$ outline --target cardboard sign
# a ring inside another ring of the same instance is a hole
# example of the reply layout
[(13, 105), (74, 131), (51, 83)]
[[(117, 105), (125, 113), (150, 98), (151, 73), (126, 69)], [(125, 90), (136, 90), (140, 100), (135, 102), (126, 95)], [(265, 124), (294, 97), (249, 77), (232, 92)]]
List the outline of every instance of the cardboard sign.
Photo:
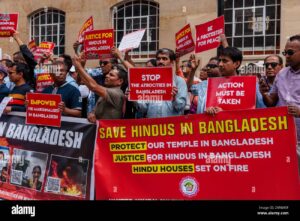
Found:
[(138, 48), (144, 35), (145, 31), (145, 29), (141, 29), (143, 30), (140, 30), (124, 35), (121, 41), (118, 49), (120, 50), (118, 51), (125, 51), (127, 49), (131, 49)]
[(111, 57), (111, 48), (112, 48), (114, 44), (114, 40), (113, 29), (109, 29), (105, 30), (97, 30), (86, 32), (85, 31), (84, 38), (84, 51), (86, 59), (98, 59), (102, 58), (102, 59)]
[(235, 110), (250, 109), (254, 109), (256, 105), (256, 76), (233, 76), (231, 77), (226, 77), (208, 78), (207, 98), (206, 103), (206, 107), (220, 107), (224, 110)]
[(61, 101), (61, 95), (55, 94), (47, 94), (31, 93), (27, 93), (27, 97), (28, 103), (26, 114), (26, 124), (30, 124), (43, 125), (49, 126), (60, 127), (61, 123), (61, 113), (58, 107), (58, 106)]
[(141, 200), (150, 199), (203, 200), (300, 200), (300, 188), (297, 164), (295, 126), (293, 115), (288, 115), (286, 107), (237, 111), (223, 111), (214, 116), (200, 114), (163, 118), (128, 120), (100, 120), (97, 136), (95, 158), (96, 200), (119, 199), (137, 199)]
[(173, 75), (171, 67), (156, 67), (152, 68), (129, 68), (129, 88), (130, 92), (129, 96), (129, 100), (136, 101), (149, 101), (153, 102), (158, 101), (168, 101), (172, 100)]
[(224, 33), (224, 16), (222, 16), (209, 22), (202, 24), (196, 26), (196, 45), (195, 52), (197, 53), (211, 49), (216, 48), (220, 45), (220, 41), (219, 36)]
[(91, 16), (83, 25), (79, 32), (78, 37), (79, 44), (80, 42), (81, 44), (84, 40), (84, 33), (88, 31), (92, 31), (94, 29), (93, 22), (93, 16)]
[(0, 13), (0, 37), (11, 37), (14, 32), (14, 30), (17, 30), (18, 20), (18, 18), (19, 14), (17, 13), (10, 14), (6, 14)]
[(182, 28), (179, 32), (177, 32), (175, 36), (176, 44), (176, 52), (180, 54), (180, 56), (182, 56), (195, 50), (195, 44), (193, 40), (192, 35), (190, 24), (187, 24), (186, 26)]

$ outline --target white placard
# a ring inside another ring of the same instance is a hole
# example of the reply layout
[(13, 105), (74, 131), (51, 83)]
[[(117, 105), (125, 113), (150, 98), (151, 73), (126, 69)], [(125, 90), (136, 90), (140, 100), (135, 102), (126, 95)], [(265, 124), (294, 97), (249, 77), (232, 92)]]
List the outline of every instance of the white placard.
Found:
[(129, 49), (138, 48), (144, 35), (145, 31), (145, 29), (141, 29), (143, 30), (140, 30), (124, 35), (122, 39), (118, 49), (121, 51), (126, 51), (124, 50)]

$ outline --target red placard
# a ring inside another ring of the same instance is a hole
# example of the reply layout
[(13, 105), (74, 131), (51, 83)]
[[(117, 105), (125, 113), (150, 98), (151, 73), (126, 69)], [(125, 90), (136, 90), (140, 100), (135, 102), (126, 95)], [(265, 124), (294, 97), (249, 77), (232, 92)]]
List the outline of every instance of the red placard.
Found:
[(224, 16), (223, 16), (218, 17), (218, 18), (206, 23), (199, 25), (196, 26), (196, 47), (195, 52), (197, 53), (211, 49), (218, 47), (220, 45), (220, 41), (219, 38), (220, 34), (224, 34)]
[(300, 199), (300, 190), (297, 164), (295, 126), (293, 117), (287, 114), (287, 107), (237, 111), (224, 111), (214, 116), (203, 114), (164, 118), (128, 120), (103, 120), (99, 121), (95, 159), (96, 199), (100, 200), (105, 199), (170, 199), (239, 200), (281, 200)]
[(193, 40), (192, 35), (190, 24), (187, 24), (187, 25), (178, 32), (177, 32), (175, 36), (176, 44), (176, 52), (177, 52), (182, 56), (193, 51), (195, 48), (195, 44)]
[(83, 25), (80, 31), (79, 32), (78, 36), (78, 40), (81, 44), (84, 40), (84, 33), (88, 31), (92, 31), (94, 29), (93, 22), (93, 16), (91, 16)]
[(156, 67), (152, 68), (129, 68), (129, 88), (130, 92), (129, 96), (129, 100), (136, 101), (149, 101), (153, 102), (160, 101), (168, 101), (172, 100), (173, 75), (171, 67)]
[(49, 126), (60, 127), (61, 123), (61, 113), (59, 109), (58, 110), (58, 105), (61, 101), (61, 95), (55, 94), (47, 94), (31, 93), (27, 93), (27, 97), (28, 103), (26, 114), (26, 124), (30, 124), (43, 125)]
[(113, 29), (109, 29), (105, 30), (97, 30), (86, 32), (85, 31), (84, 38), (84, 51), (86, 59), (98, 59), (102, 58), (102, 59), (111, 57), (111, 49), (114, 45), (113, 41), (114, 41)]
[(254, 109), (256, 105), (256, 76), (233, 76), (231, 77), (226, 77), (208, 78), (207, 97), (206, 103), (206, 107), (220, 107), (224, 110), (233, 110), (250, 109)]
[(45, 73), (37, 73), (36, 80), (36, 90), (37, 92), (41, 92), (47, 87), (53, 84), (54, 81), (53, 80), (50, 74), (51, 73), (47, 73), (43, 72)]
[(18, 13), (8, 14), (0, 13), (0, 37), (11, 37), (14, 32), (14, 30), (17, 30), (18, 20)]

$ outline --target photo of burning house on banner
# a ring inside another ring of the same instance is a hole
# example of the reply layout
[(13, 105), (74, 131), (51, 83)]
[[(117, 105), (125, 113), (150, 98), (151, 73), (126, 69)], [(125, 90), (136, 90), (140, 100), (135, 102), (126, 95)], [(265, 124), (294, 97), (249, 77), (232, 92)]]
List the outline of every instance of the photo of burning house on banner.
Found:
[(8, 180), (8, 167), (10, 159), (9, 149), (8, 147), (0, 146), (0, 183), (7, 182)]
[(12, 168), (10, 174), (10, 183), (14, 185), (18, 185), (23, 187), (32, 189), (37, 191), (41, 191), (42, 189), (47, 164), (48, 154), (33, 151), (29, 151), (15, 148), (13, 151), (12, 162)]
[(88, 165), (89, 161), (85, 159), (79, 158), (68, 158), (56, 155), (52, 155), (50, 165), (50, 169), (46, 185), (45, 192), (49, 192), (57, 194), (73, 196), (83, 198), (85, 198), (86, 192), (87, 179), (88, 169)]

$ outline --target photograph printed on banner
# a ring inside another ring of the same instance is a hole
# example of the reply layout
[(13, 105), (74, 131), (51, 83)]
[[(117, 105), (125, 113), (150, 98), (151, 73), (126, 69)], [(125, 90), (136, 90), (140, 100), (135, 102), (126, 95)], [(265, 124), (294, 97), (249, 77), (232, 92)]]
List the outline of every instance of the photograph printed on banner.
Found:
[(25, 150), (14, 148), (13, 153), (12, 168), (10, 174), (10, 183), (14, 185), (18, 185), (23, 187), (32, 189), (38, 191), (42, 191), (43, 181), (45, 176), (46, 168), (47, 164), (48, 154), (39, 152)]
[(10, 159), (9, 148), (4, 146), (0, 146), (0, 183), (6, 183), (8, 180), (8, 168)]
[(79, 158), (69, 158), (61, 156), (55, 155), (51, 155), (49, 174), (47, 178), (45, 192), (51, 192), (56, 194), (73, 196), (76, 197), (84, 198), (86, 194), (87, 179), (88, 171), (88, 165), (89, 161), (87, 159)]

